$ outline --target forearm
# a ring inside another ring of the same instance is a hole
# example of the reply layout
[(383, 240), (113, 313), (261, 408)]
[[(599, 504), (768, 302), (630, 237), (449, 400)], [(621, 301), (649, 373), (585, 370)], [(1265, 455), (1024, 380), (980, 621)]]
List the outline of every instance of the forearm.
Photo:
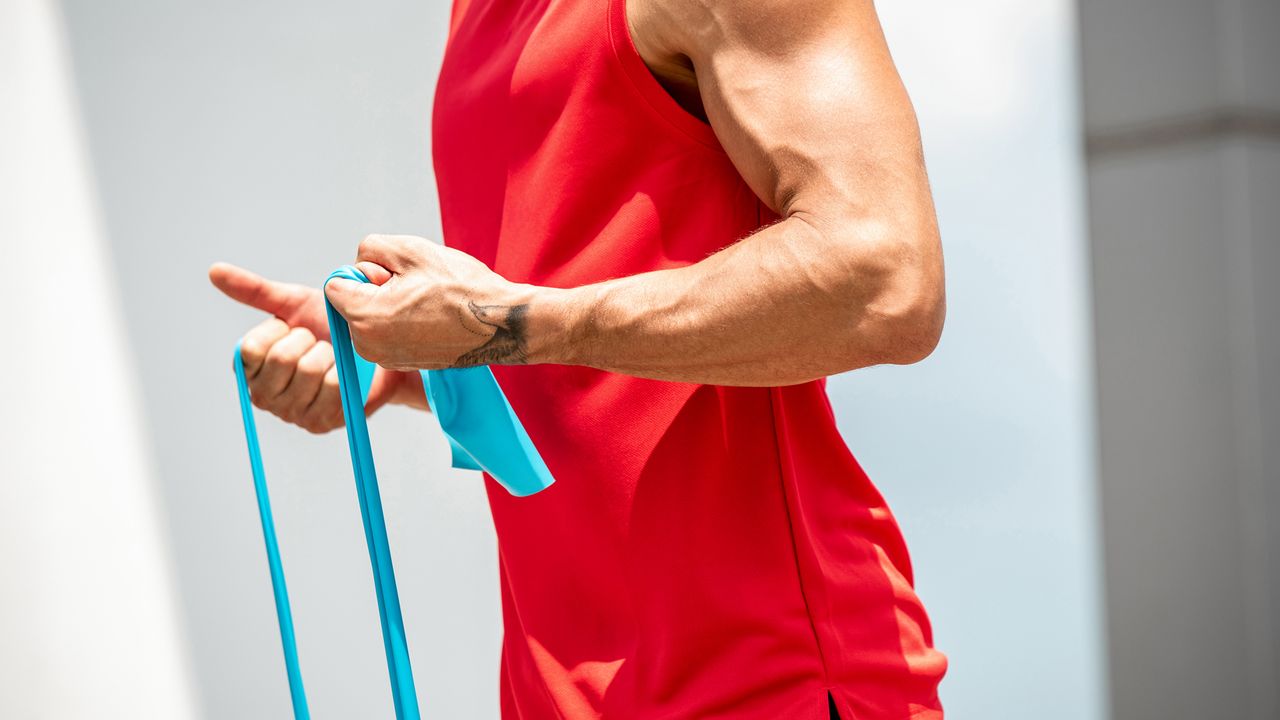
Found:
[(933, 349), (941, 324), (940, 283), (926, 258), (906, 257), (918, 243), (884, 236), (874, 223), (852, 223), (839, 233), (826, 232), (795, 215), (691, 266), (652, 272), (568, 290), (535, 288), (528, 297), (526, 330), (526, 362), (574, 364), (649, 378), (714, 384), (763, 386), (793, 384), (873, 364), (915, 362)]

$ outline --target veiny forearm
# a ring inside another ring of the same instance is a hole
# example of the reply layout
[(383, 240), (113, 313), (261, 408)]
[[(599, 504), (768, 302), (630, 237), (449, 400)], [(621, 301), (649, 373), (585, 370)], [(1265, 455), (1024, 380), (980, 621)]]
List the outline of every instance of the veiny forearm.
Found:
[(691, 266), (652, 272), (569, 290), (534, 288), (527, 299), (526, 362), (576, 364), (648, 378), (713, 384), (766, 386), (793, 384), (873, 364), (914, 362), (930, 352), (941, 326), (940, 296), (926, 258), (907, 257), (918, 244), (888, 237), (873, 223), (852, 223), (839, 233), (827, 232), (797, 214)]

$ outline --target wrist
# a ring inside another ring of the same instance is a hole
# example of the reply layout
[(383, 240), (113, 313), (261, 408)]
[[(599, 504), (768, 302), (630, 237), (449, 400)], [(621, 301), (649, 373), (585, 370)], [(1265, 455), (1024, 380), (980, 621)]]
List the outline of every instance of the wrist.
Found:
[(589, 327), (594, 291), (588, 287), (566, 289), (547, 287), (533, 287), (527, 306), (526, 325), (526, 359), (528, 364), (586, 365), (589, 356), (587, 342), (590, 335)]

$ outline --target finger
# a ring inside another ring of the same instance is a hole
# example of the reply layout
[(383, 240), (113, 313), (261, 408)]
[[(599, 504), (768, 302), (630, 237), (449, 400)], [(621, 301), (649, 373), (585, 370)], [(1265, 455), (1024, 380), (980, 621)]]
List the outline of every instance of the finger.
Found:
[(382, 266), (372, 262), (364, 261), (358, 261), (355, 266), (375, 285), (383, 285), (392, 277), (392, 273)]
[(378, 366), (373, 377), (365, 404), (366, 415), (371, 415), (390, 401), (405, 380), (405, 375)]
[(398, 385), (392, 401), (400, 403), (416, 409), (430, 412), (431, 408), (425, 396), (425, 390), (423, 386), (423, 377), (421, 372), (415, 370), (406, 374)]
[(357, 262), (370, 262), (381, 266), (395, 274), (401, 273), (417, 264), (419, 239), (412, 236), (373, 234), (365, 237), (359, 244), (357, 255)]
[(302, 286), (270, 280), (252, 272), (228, 263), (218, 262), (209, 268), (209, 278), (216, 287), (229, 297), (236, 301), (278, 316), (287, 316), (306, 300), (306, 290)]
[(378, 290), (376, 285), (343, 278), (334, 278), (327, 282), (324, 289), (326, 297), (333, 306), (344, 318), (351, 319), (353, 313), (358, 313), (360, 308), (374, 298)]
[(256, 378), (250, 381), (250, 388), (255, 400), (261, 402), (263, 407), (274, 412), (279, 407), (276, 399), (292, 379), (299, 360), (316, 342), (314, 335), (306, 328), (293, 328), (286, 336), (272, 345)]
[(326, 342), (316, 342), (299, 359), (293, 376), (276, 401), (282, 412), (282, 417), (289, 421), (295, 421), (304, 416), (307, 409), (316, 399), (327, 371), (335, 364), (332, 346)]
[(289, 327), (283, 320), (273, 317), (262, 322), (249, 331), (242, 339), (240, 345), (240, 351), (245, 370), (246, 379), (251, 380), (258, 374), (271, 347), (278, 341), (287, 335), (289, 331)]
[(336, 365), (328, 370), (323, 377), (320, 388), (315, 398), (297, 422), (300, 426), (312, 433), (324, 433), (343, 425), (341, 397)]

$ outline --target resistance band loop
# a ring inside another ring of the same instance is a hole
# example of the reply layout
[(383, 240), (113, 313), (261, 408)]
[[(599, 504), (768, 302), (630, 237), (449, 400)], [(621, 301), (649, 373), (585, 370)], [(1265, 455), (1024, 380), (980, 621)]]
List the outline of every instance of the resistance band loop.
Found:
[[(554, 480), (488, 366), (421, 372), (425, 395), (451, 446), (453, 467), (485, 471), (513, 495), (526, 496), (548, 488)], [(360, 509), (371, 562), (396, 715), (399, 720), (419, 720), (419, 710), (364, 409), (375, 366), (354, 353), (348, 323), (326, 300), (326, 308), (339, 379), (341, 399)], [(237, 344), (234, 361), (243, 421), (266, 549), (295, 718), (303, 720), (310, 717), (299, 668), (294, 629), (241, 350)], [(365, 275), (350, 265), (335, 270), (325, 282), (336, 278), (369, 283)]]
[[(364, 409), (374, 366), (354, 354), (347, 322), (326, 301), (326, 307), (339, 378), (341, 400), (364, 530), (370, 557), (396, 716), (400, 720), (418, 720), (420, 716), (399, 601)], [(266, 549), (294, 714), (296, 720), (309, 720), (310, 715), (299, 666), (293, 621), (263, 466), (259, 441), (240, 347), (237, 343), (234, 362), (243, 422)], [(366, 278), (354, 268), (344, 267), (329, 276), (367, 282)]]

